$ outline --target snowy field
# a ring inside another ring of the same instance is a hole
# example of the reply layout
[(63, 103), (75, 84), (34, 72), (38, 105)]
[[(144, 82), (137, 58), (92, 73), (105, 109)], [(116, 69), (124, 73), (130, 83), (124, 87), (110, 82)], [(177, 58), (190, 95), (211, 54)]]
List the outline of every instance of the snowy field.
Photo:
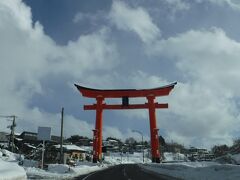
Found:
[[(225, 180), (233, 180), (240, 179), (240, 165), (222, 164), (215, 162), (187, 162), (186, 157), (182, 154), (165, 153), (164, 163), (159, 164), (155, 164), (151, 163), (150, 159), (146, 157), (144, 159), (144, 164), (142, 153), (127, 154), (113, 153), (107, 155), (109, 156), (104, 156), (104, 161), (98, 164), (94, 164), (90, 162), (80, 162), (74, 167), (66, 165), (58, 164), (51, 164), (48, 166), (48, 170), (44, 170), (36, 168), (37, 162), (25, 160), (23, 167), (18, 165), (18, 161), (20, 160), (20, 155), (12, 153), (6, 150), (0, 150), (0, 180), (14, 180), (37, 179), (70, 179), (74, 177), (107, 168), (107, 167), (119, 164), (124, 164), (135, 163), (139, 164), (139, 166), (147, 171), (152, 171), (156, 173), (167, 175), (175, 177), (182, 179), (191, 180), (220, 180), (218, 179)], [(240, 164), (240, 155), (228, 155), (228, 157), (232, 158), (232, 161)]]
[(175, 163), (152, 164), (145, 164), (139, 165), (143, 168), (161, 174), (168, 175), (174, 177), (181, 178), (179, 179), (194, 180), (236, 180), (240, 179), (240, 166), (238, 165), (229, 165), (225, 164), (225, 165), (212, 162), (183, 162), (179, 163)]

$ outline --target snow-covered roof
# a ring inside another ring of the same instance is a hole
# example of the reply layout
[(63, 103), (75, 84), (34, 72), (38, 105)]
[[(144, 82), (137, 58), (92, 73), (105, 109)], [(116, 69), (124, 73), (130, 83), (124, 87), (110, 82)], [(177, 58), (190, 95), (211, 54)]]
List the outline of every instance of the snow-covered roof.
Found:
[(20, 136), (22, 134), (18, 132), (13, 133), (18, 136)]
[(20, 141), (24, 140), (20, 138), (15, 138), (16, 140)]
[[(86, 152), (86, 150), (78, 146), (74, 145), (63, 145), (63, 148), (67, 150), (74, 150), (79, 151)], [(55, 145), (56, 148), (60, 148), (60, 145)]]
[(93, 150), (93, 147), (91, 146), (81, 146), (80, 148), (84, 149), (85, 151), (89, 151), (88, 152)]
[(119, 141), (112, 139), (107, 140), (110, 142), (117, 142)]
[(24, 143), (25, 145), (31, 148), (36, 149), (36, 147), (32, 145), (31, 145), (28, 143)]

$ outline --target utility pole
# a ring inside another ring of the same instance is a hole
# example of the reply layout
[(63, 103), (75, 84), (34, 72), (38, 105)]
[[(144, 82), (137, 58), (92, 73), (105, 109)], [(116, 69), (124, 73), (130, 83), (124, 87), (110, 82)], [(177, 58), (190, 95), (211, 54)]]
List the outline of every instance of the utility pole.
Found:
[(42, 149), (42, 156), (41, 165), (41, 169), (45, 168), (44, 167), (44, 161), (45, 147), (45, 140), (43, 140)]
[(7, 118), (12, 118), (12, 125), (8, 126), (8, 129), (9, 127), (11, 131), (10, 135), (8, 148), (9, 147), (10, 148), (11, 146), (11, 152), (14, 152), (14, 145), (15, 147), (14, 143), (15, 131), (16, 124), (16, 120), (17, 116), (13, 115), (9, 116), (4, 116), (0, 115), (0, 117)]
[(63, 153), (63, 122), (64, 112), (64, 108), (62, 108), (61, 113), (61, 135), (60, 150), (60, 163), (64, 163), (63, 160), (64, 162)]
[(13, 118), (11, 129), (11, 151), (14, 152), (14, 148), (15, 144), (14, 146), (15, 131), (16, 124), (15, 119), (16, 121), (16, 116), (14, 115), (12, 116)]

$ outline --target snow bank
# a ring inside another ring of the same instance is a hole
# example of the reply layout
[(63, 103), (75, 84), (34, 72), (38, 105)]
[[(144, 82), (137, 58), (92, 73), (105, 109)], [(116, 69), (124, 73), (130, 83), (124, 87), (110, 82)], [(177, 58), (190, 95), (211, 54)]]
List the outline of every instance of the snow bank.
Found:
[(145, 164), (139, 165), (143, 168), (157, 173), (166, 175), (182, 179), (200, 180), (204, 179), (219, 180), (219, 179), (224, 180), (231, 180), (240, 179), (240, 166), (234, 165), (224, 165), (212, 162), (186, 162), (182, 163), (173, 163), (155, 164), (151, 163), (149, 164)]
[(79, 161), (75, 163), (77, 164), (75, 165), (80, 166), (85, 166), (83, 165), (88, 166), (96, 166), (96, 163), (94, 163), (86, 161)]
[(21, 155), (13, 153), (5, 149), (1, 149), (1, 159), (2, 159), (6, 161), (17, 161), (21, 159), (22, 158)]
[(72, 167), (72, 171), (78, 176), (79, 175), (87, 174), (91, 172), (100, 170), (108, 168), (106, 167), (108, 166), (100, 165), (101, 164), (97, 165), (96, 164), (91, 166), (87, 165), (85, 165), (75, 166), (73, 169)]
[(233, 154), (235, 155), (231, 155), (232, 159), (237, 163), (235, 164), (240, 164), (240, 154)]
[(62, 173), (67, 173), (71, 170), (70, 169), (69, 165), (63, 164), (49, 164), (48, 167), (48, 171), (50, 172), (64, 174)]
[[(107, 156), (104, 156), (104, 163), (115, 165), (120, 164), (128, 164), (139, 163), (143, 163), (143, 154), (141, 153), (126, 154), (116, 153), (111, 153)], [(144, 160), (144, 162), (151, 162), (149, 158), (145, 157)]]
[(23, 166), (26, 167), (36, 167), (36, 169), (39, 165), (39, 161), (32, 160), (26, 159), (24, 159), (23, 162)]
[(23, 180), (27, 179), (26, 173), (23, 168), (18, 165), (17, 163), (13, 162), (7, 162), (3, 160), (0, 157), (0, 180)]
[(180, 161), (187, 161), (187, 158), (184, 154), (178, 153), (164, 152), (163, 157), (164, 155), (164, 160), (162, 161), (166, 162), (170, 162), (175, 161), (173, 162)]
[(226, 155), (216, 158), (215, 161), (220, 163), (223, 164), (231, 164), (240, 165), (240, 154), (233, 154), (235, 155), (230, 154), (226, 154)]
[(87, 163), (87, 166), (86, 163), (79, 163), (78, 165), (74, 167), (63, 164), (49, 164), (47, 172), (46, 170), (38, 169), (40, 168), (26, 167), (25, 169), (27, 173), (28, 177), (33, 178), (46, 179), (63, 179), (72, 178), (81, 175), (89, 173), (106, 168), (107, 167), (100, 164)]
[(0, 149), (0, 180), (20, 180), (27, 179), (26, 173), (23, 168), (18, 165), (18, 161), (21, 157), (20, 155), (16, 154), (4, 149)]

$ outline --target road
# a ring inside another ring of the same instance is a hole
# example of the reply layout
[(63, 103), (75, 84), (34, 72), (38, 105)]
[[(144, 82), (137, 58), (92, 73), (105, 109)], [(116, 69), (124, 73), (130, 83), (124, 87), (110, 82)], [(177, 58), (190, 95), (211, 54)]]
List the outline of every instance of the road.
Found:
[(145, 170), (140, 167), (136, 164), (126, 164), (124, 165), (120, 165), (114, 166), (104, 170), (99, 171), (75, 178), (77, 180), (176, 180), (176, 178), (174, 178), (167, 176), (154, 173)]

